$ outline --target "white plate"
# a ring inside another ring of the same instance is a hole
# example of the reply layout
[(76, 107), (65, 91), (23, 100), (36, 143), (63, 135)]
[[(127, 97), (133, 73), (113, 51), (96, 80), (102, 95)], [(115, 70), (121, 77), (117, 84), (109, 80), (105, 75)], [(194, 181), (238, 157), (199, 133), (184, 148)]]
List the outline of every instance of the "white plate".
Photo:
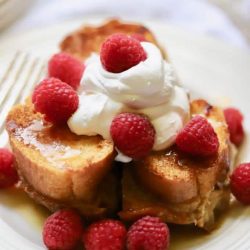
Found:
[[(167, 25), (150, 21), (144, 23), (153, 30), (161, 42), (168, 50), (170, 57), (176, 68), (183, 85), (190, 89), (193, 96), (197, 96), (204, 97), (213, 103), (219, 104), (225, 106), (230, 105), (235, 106), (241, 109), (245, 116), (245, 126), (249, 138), (250, 130), (249, 96), (250, 90), (250, 54), (246, 51), (242, 51), (210, 38), (201, 37), (197, 37)], [(19, 191), (14, 190), (0, 191), (0, 249), (7, 250), (11, 249), (30, 250), (44, 249), (42, 242), (41, 232), (42, 224), (47, 214), (45, 210), (30, 200), (26, 195)], [(219, 228), (210, 234), (205, 234), (197, 229), (192, 229), (185, 227), (175, 227), (172, 232), (171, 250), (203, 249), (216, 250), (250, 249), (250, 208), (245, 208), (235, 202), (232, 207), (223, 220)], [(81, 20), (69, 22), (53, 27), (40, 30), (36, 30), (0, 41), (0, 74), (4, 69), (13, 54), (17, 49), (31, 52), (33, 54), (46, 58), (52, 53), (58, 50), (57, 46), (59, 41), (68, 33), (87, 21), (91, 23), (97, 23), (101, 21), (96, 19), (92, 20)], [(249, 139), (247, 139), (240, 153), (240, 161), (250, 161), (250, 146)]]

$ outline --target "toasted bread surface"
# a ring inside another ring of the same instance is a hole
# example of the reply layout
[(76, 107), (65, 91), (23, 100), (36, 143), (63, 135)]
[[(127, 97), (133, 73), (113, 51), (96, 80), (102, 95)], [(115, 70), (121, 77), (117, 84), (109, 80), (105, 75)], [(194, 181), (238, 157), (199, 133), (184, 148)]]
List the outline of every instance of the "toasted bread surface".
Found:
[[(134, 34), (138, 34), (143, 35), (146, 41), (151, 42), (155, 44), (160, 48), (160, 47), (155, 38), (153, 34), (145, 27), (139, 24), (132, 23), (128, 23), (120, 22), (119, 20), (113, 19), (104, 24), (97, 27), (91, 26), (85, 26), (70, 34), (61, 42), (60, 47), (62, 51), (69, 53), (81, 59), (85, 59), (89, 57), (91, 53), (95, 52), (99, 52), (102, 42), (110, 35), (116, 33), (124, 33), (130, 35)], [(161, 50), (164, 55), (166, 54)]]
[(36, 202), (46, 207), (49, 211), (54, 212), (59, 209), (66, 208), (72, 208), (76, 209), (83, 215), (85, 219), (90, 221), (103, 218), (114, 215), (118, 208), (118, 204), (119, 188), (119, 181), (116, 175), (111, 171), (106, 175), (98, 186), (98, 188), (95, 197), (89, 202), (73, 199), (75, 200), (67, 201), (57, 200), (44, 195), (40, 193), (36, 190), (20, 175), (20, 179), (18, 187), (22, 189)]
[(98, 185), (106, 174), (110, 171), (114, 156), (114, 150), (112, 142), (104, 140), (98, 136), (89, 137), (85, 136), (78, 136), (72, 133), (67, 126), (60, 127), (44, 122), (41, 114), (35, 112), (31, 103), (27, 103), (23, 105), (18, 105), (11, 110), (8, 116), (6, 128), (9, 134), (10, 143), (16, 158), (18, 170), (23, 177), (35, 190), (43, 195), (53, 199), (64, 201), (76, 199), (89, 201), (93, 198), (96, 192)]
[(119, 215), (122, 220), (132, 222), (144, 216), (148, 215), (160, 217), (165, 222), (177, 224), (193, 224), (209, 231), (213, 229), (215, 225), (215, 216), (217, 212), (221, 212), (229, 206), (230, 192), (228, 185), (224, 185), (219, 188), (217, 187), (209, 192), (205, 197), (198, 196), (186, 202), (174, 203), (170, 203), (165, 201), (156, 195), (139, 183), (133, 169), (133, 165), (124, 167), (122, 185), (123, 205), (122, 203), (123, 210), (119, 212)]
[(139, 180), (147, 187), (154, 192), (159, 195), (167, 201), (174, 203), (184, 202), (194, 198), (197, 196), (205, 196), (214, 186), (217, 181), (224, 181), (227, 175), (229, 168), (230, 155), (229, 142), (229, 135), (223, 113), (219, 108), (210, 106), (208, 103), (202, 100), (196, 100), (191, 103), (191, 111), (192, 115), (198, 114), (206, 117), (210, 122), (214, 128), (219, 140), (219, 149), (217, 155), (210, 157), (194, 157), (183, 153), (174, 146), (166, 150), (159, 152), (154, 152), (148, 156), (141, 162), (135, 162), (135, 171)]
[(196, 100), (191, 103), (191, 109), (192, 115), (198, 114), (207, 117), (216, 131), (220, 144), (218, 154), (212, 157), (206, 158), (198, 158), (191, 157), (181, 152), (174, 146), (169, 149), (159, 152), (153, 152), (142, 161), (135, 162), (129, 169), (125, 169), (123, 180), (123, 210), (120, 214), (121, 218), (127, 220), (132, 220), (147, 214), (153, 214), (159, 216), (166, 221), (179, 224), (189, 224), (193, 223), (201, 227), (210, 228), (214, 219), (214, 209), (224, 207), (229, 204), (229, 190), (227, 185), (230, 162), (230, 156), (229, 135), (222, 111), (218, 107), (213, 107), (203, 100)]

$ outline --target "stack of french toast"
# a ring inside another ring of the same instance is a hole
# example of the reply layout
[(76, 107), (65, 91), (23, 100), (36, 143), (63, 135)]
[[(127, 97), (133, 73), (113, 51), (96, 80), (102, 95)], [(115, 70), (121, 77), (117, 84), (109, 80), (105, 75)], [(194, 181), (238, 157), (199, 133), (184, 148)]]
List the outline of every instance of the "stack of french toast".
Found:
[[(196, 100), (190, 101), (190, 110), (191, 116), (199, 115), (208, 119), (212, 125), (218, 137), (219, 147), (217, 154), (210, 157), (197, 157), (184, 153), (174, 145), (166, 149), (158, 151), (151, 151), (145, 158), (126, 163), (116, 163), (115, 158), (117, 153), (112, 141), (104, 139), (99, 135), (94, 136), (78, 135), (70, 131), (67, 124), (59, 126), (46, 121), (41, 113), (36, 112), (29, 97), (25, 103), (13, 107), (8, 116), (6, 124), (11, 146), (16, 159), (16, 165), (20, 179), (20, 185), (30, 197), (50, 210), (55, 211), (61, 208), (70, 207), (76, 208), (86, 219), (93, 220), (98, 218), (119, 216), (121, 220), (131, 222), (146, 215), (158, 216), (165, 222), (177, 224), (193, 224), (207, 230), (213, 228), (217, 211), (222, 211), (229, 205), (230, 195), (228, 184), (229, 170), (233, 160), (228, 130), (222, 110), (218, 107), (212, 106), (204, 100)], [(143, 36), (145, 40), (154, 44), (159, 47), (164, 58), (168, 58), (165, 53), (149, 30), (141, 25), (124, 23), (117, 20), (112, 20), (107, 23), (98, 27), (84, 27), (68, 35), (60, 44), (61, 51), (66, 52), (84, 61), (94, 52), (99, 53), (102, 42), (110, 35), (117, 32), (131, 35), (135, 34)]]

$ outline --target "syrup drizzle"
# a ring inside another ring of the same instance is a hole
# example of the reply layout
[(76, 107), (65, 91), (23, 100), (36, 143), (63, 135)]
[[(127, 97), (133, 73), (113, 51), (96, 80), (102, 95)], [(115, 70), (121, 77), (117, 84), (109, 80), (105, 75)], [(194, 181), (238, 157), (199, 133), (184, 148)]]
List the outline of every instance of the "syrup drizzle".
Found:
[(56, 141), (54, 141), (48, 144), (39, 142), (37, 138), (38, 133), (42, 131), (45, 127), (42, 121), (40, 120), (34, 120), (31, 125), (25, 128), (17, 128), (15, 131), (15, 135), (18, 140), (23, 142), (26, 145), (31, 145), (41, 152), (41, 154), (51, 163), (57, 167), (64, 168), (66, 164), (62, 161), (64, 160), (72, 157), (77, 156), (82, 152), (78, 149), (74, 149), (68, 146)]

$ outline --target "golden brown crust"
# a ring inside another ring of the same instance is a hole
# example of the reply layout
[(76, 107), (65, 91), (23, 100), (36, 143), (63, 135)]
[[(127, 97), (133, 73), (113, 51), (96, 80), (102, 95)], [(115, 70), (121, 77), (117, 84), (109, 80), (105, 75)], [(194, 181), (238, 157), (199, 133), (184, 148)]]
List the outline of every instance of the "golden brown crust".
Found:
[[(153, 34), (145, 27), (139, 24), (131, 23), (125, 23), (118, 21), (120, 20), (113, 19), (102, 25), (97, 27), (89, 26), (85, 26), (70, 34), (61, 42), (60, 47), (62, 51), (67, 52), (81, 59), (85, 59), (89, 57), (92, 52), (99, 52), (101, 44), (108, 36), (114, 33), (124, 33), (130, 35), (135, 34), (140, 34), (144, 36), (146, 40), (155, 44), (160, 47), (155, 38)], [(164, 54), (163, 49), (162, 52)]]
[(95, 195), (97, 187), (104, 176), (110, 171), (112, 163), (114, 159), (114, 149), (112, 143), (102, 139), (98, 136), (92, 137), (82, 136), (78, 136), (70, 132), (67, 126), (61, 127), (57, 127), (42, 121), (42, 116), (33, 110), (33, 106), (29, 104), (19, 105), (13, 108), (8, 115), (6, 128), (9, 134), (10, 143), (16, 159), (19, 172), (36, 191), (53, 199), (65, 201), (74, 199), (89, 200)]

